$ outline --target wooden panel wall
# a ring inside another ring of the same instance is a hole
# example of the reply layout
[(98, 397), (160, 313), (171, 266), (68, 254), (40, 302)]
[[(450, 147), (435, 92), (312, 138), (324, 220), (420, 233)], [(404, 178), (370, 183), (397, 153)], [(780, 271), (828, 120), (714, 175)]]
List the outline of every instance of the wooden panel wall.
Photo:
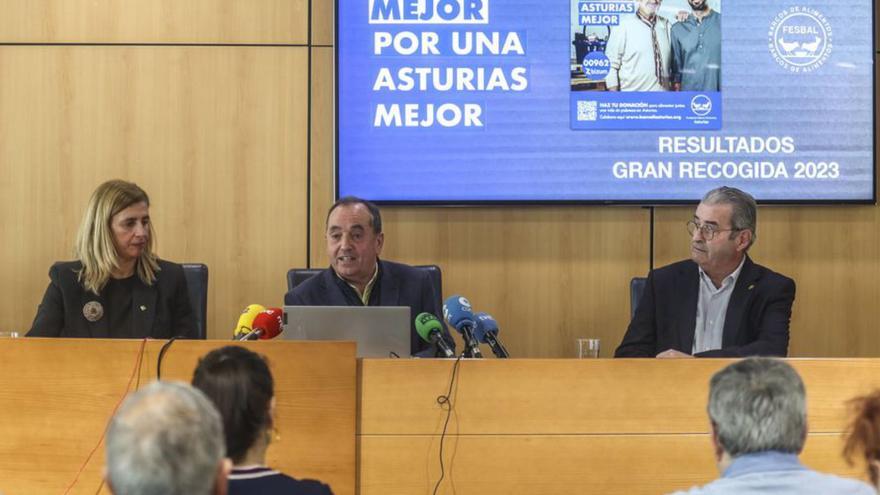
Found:
[(335, 22), (334, 0), (311, 0), (312, 20), (311, 42), (312, 46), (322, 46), (324, 47), (333, 46), (334, 42)]
[[(723, 360), (464, 360), (459, 367), (443, 452), (445, 477), (437, 494), (658, 494), (706, 483), (718, 476), (712, 453), (709, 422), (705, 411), (710, 376), (731, 361)], [(358, 422), (359, 488), (362, 495), (430, 493), (440, 476), (440, 439), (448, 412), (436, 402), (439, 395), (448, 393), (453, 361), (362, 360), (359, 366), (360, 397)], [(863, 471), (846, 465), (841, 456), (841, 432), (846, 419), (844, 401), (880, 385), (878, 360), (792, 360), (806, 384), (810, 434), (801, 460), (812, 468), (857, 478)]]
[[(87, 494), (109, 493), (102, 479), (106, 462), (103, 443), (106, 425), (126, 394), (151, 382), (157, 376), (157, 357), (163, 342), (147, 342), (130, 340), (38, 339), (2, 339), (0, 343), (0, 377), (16, 377), (0, 388), (0, 492), (9, 495), (56, 493)], [(269, 465), (297, 477), (316, 478), (330, 484), (335, 493), (353, 495), (355, 488), (356, 364), (354, 343), (326, 343), (258, 342), (242, 344), (267, 356), (275, 379), (277, 433), (266, 455)], [(167, 350), (162, 368), (162, 379), (189, 382), (198, 359), (212, 349), (225, 345), (222, 341), (177, 341)]]
[(3, 14), (0, 18), (0, 30), (3, 42), (36, 43), (213, 43), (236, 44), (307, 44), (309, 0), (153, 0), (145, 2), (138, 0), (9, 0), (3, 3)]
[[(138, 182), (151, 196), (160, 256), (173, 261), (205, 262), (210, 268), (208, 329), (210, 337), (228, 337), (241, 308), (252, 301), (275, 306), (283, 300), (285, 268), (307, 263), (308, 47), (243, 45), (238, 43), (306, 43), (309, 25), (307, 0), (157, 2), (42, 0), (6, 3), (0, 22), (0, 42), (27, 42), (35, 45), (0, 45), (0, 208), (6, 219), (0, 223), (0, 329), (27, 331), (48, 281), (47, 272), (53, 260), (70, 259), (74, 237), (90, 193), (102, 180), (121, 178)], [(151, 45), (157, 43), (212, 43), (218, 45)]]

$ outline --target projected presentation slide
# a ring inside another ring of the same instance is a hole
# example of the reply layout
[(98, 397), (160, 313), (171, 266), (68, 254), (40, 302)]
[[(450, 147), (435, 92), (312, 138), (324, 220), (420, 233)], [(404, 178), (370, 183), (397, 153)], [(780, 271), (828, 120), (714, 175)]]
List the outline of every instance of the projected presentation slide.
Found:
[(499, 202), (675, 203), (696, 201), (706, 191), (721, 184), (740, 187), (766, 203), (867, 202), (874, 201), (874, 67), (873, 6), (869, 0), (841, 1), (686, 0), (337, 0), (336, 87), (337, 195), (355, 195), (386, 203), (468, 204)]

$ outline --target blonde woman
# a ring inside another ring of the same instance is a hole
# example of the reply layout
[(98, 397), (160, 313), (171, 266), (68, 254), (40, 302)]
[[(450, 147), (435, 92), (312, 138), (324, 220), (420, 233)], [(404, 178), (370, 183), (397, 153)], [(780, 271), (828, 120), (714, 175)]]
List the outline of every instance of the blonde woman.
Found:
[(50, 281), (28, 336), (53, 337), (143, 338), (195, 337), (196, 332), (182, 266), (158, 258), (153, 252), (154, 234), (149, 214), (150, 203), (146, 192), (132, 182), (112, 180), (99, 185), (91, 197), (77, 235), (74, 261), (55, 263), (49, 271)]

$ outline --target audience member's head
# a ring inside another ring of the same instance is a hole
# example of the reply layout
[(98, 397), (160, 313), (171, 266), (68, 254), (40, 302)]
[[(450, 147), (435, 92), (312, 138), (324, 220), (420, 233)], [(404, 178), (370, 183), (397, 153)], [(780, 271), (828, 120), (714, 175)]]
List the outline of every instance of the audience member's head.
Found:
[(854, 458), (858, 457), (865, 462), (869, 478), (872, 484), (880, 491), (880, 389), (868, 395), (856, 398), (849, 402), (851, 413), (851, 421), (847, 428), (845, 435), (845, 441), (844, 454), (848, 462), (853, 463)]
[(770, 358), (748, 358), (727, 366), (711, 378), (708, 411), (712, 426), (717, 461), (722, 469), (733, 459), (741, 455), (770, 451), (799, 454), (803, 448), (806, 439), (807, 429), (805, 389), (801, 379), (794, 369), (783, 361)]
[(192, 384), (210, 398), (220, 413), (226, 438), (227, 455), (237, 466), (246, 461), (264, 463), (265, 450), (268, 446), (273, 427), (274, 381), (266, 361), (263, 357), (243, 347), (235, 346), (228, 346), (213, 350), (200, 360), (194, 372)]
[(208, 399), (199, 391), (184, 383), (155, 382), (128, 397), (111, 421), (106, 440), (107, 479), (111, 491), (116, 495), (200, 495), (225, 494), (227, 487), (228, 462), (224, 457), (223, 433), (219, 415)]

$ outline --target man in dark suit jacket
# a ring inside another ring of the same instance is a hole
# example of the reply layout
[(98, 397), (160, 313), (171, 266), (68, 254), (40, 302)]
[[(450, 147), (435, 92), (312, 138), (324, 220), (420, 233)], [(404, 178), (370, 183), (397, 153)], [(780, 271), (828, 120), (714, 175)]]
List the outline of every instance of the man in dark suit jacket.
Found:
[[(328, 211), (326, 240), (330, 267), (299, 285), (285, 295), (285, 305), (351, 306), (409, 306), (411, 310), (411, 354), (423, 357), (435, 356), (437, 351), (434, 347), (421, 339), (415, 331), (415, 317), (424, 311), (433, 314), (442, 320), (442, 310), (438, 302), (441, 295), (435, 293), (429, 273), (403, 264), (378, 259), (384, 243), (380, 213), (377, 207), (370, 202), (355, 197), (345, 197), (338, 200)], [(454, 350), (454, 342), (444, 326), (444, 339)]]
[(745, 192), (730, 187), (720, 187), (706, 194), (688, 225), (692, 238), (690, 259), (654, 270), (649, 274), (643, 294), (622, 342), (615, 352), (615, 357), (737, 357), (759, 355), (786, 356), (789, 342), (789, 326), (796, 285), (793, 280), (752, 262), (746, 253), (755, 239), (756, 225), (756, 208), (754, 199)]

